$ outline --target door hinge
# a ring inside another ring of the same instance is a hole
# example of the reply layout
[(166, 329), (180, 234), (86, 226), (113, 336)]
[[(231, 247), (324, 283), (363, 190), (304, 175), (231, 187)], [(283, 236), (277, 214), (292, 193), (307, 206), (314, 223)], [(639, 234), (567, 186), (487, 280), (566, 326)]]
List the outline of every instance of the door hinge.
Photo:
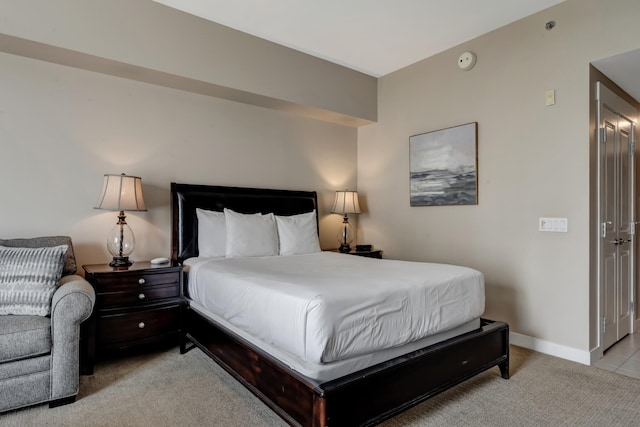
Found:
[(635, 306), (633, 301), (630, 301), (630, 311), (633, 316), (635, 310)]
[(604, 127), (600, 128), (601, 138), (601, 143), (606, 143), (607, 137), (606, 129), (607, 128)]
[(636, 225), (636, 223), (635, 222), (631, 222), (630, 225), (629, 235), (635, 235)]
[(634, 140), (632, 140), (630, 144), (630, 153), (629, 151), (630, 156), (634, 156), (635, 154), (635, 150), (636, 150), (635, 146), (636, 144)]
[(602, 333), (604, 334), (606, 331), (606, 317), (603, 317), (602, 322)]

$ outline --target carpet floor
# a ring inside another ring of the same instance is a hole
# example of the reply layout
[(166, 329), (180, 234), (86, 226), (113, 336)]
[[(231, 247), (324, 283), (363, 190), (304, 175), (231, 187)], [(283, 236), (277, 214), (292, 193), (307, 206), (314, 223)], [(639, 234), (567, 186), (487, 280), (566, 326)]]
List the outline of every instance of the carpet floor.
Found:
[[(45, 404), (0, 415), (0, 425), (4, 427), (23, 426), (110, 426), (282, 426), (287, 425), (266, 406), (200, 351), (195, 349), (181, 356), (176, 347), (165, 351), (100, 362), (96, 367), (94, 375), (81, 377), (81, 390), (77, 401), (73, 404), (51, 409)], [(511, 380), (502, 380), (497, 366), (383, 423), (385, 427), (414, 426), (640, 426), (640, 380), (511, 346)]]

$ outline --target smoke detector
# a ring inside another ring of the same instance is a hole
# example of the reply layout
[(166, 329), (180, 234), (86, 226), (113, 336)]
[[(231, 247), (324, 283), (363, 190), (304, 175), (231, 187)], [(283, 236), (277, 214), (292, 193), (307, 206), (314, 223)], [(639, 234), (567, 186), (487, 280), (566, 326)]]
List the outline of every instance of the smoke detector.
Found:
[(466, 71), (472, 69), (474, 66), (476, 62), (476, 55), (472, 52), (466, 51), (468, 52), (464, 52), (459, 56), (458, 60), (458, 64), (457, 62), (459, 68)]

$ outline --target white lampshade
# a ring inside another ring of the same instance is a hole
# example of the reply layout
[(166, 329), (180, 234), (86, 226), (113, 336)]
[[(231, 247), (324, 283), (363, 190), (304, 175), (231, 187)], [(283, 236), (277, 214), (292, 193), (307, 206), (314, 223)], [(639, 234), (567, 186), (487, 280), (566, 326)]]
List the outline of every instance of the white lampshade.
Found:
[(358, 199), (358, 195), (357, 191), (350, 191), (347, 190), (343, 191), (336, 191), (335, 201), (331, 210), (331, 213), (346, 214), (357, 214), (361, 213)]
[(143, 197), (141, 178), (136, 176), (129, 176), (124, 174), (119, 175), (111, 174), (104, 174), (103, 188), (95, 208), (116, 211), (147, 211)]

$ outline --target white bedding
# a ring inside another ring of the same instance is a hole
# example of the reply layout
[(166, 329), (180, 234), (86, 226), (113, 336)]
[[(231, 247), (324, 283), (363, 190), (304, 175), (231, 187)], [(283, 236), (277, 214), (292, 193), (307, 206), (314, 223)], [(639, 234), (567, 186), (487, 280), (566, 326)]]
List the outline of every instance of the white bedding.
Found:
[(189, 266), (188, 295), (201, 309), (227, 321), (234, 327), (309, 364), (328, 364), (421, 340), (425, 337), (447, 331), (478, 318), (484, 312), (484, 280), (481, 273), (469, 268), (449, 265), (373, 259), (327, 252), (304, 255), (243, 258), (193, 258), (184, 263)]

